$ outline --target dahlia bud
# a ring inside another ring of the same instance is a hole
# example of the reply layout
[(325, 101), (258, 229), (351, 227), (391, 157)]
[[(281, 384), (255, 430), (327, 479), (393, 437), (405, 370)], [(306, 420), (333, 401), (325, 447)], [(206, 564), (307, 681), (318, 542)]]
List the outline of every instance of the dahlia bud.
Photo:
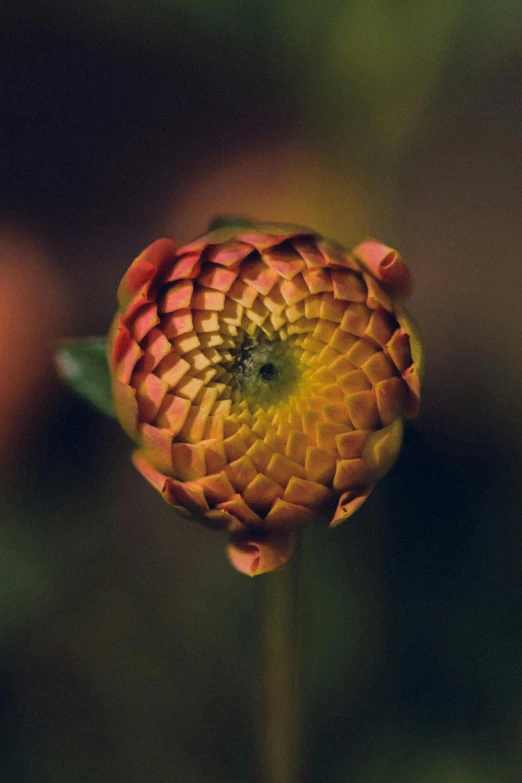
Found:
[(114, 407), (121, 425), (139, 445), (132, 458), (137, 469), (177, 512), (229, 533), (228, 557), (237, 569), (252, 576), (282, 567), (292, 555), (298, 529), (315, 521), (334, 527), (355, 512), (368, 496), (378, 479), (390, 468), (401, 446), (403, 418), (417, 414), (422, 356), (417, 331), (400, 303), (411, 285), (407, 266), (397, 252), (371, 239), (360, 244), (351, 253), (314, 232), (296, 225), (238, 224), (221, 227), (180, 248), (169, 238), (154, 242), (132, 264), (118, 288), (119, 310), (109, 336), (108, 352)]

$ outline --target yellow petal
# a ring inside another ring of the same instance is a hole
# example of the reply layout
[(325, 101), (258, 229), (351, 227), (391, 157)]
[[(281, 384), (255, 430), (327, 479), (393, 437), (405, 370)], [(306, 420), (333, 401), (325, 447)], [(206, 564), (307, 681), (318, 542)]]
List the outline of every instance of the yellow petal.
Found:
[(396, 418), (391, 424), (371, 434), (368, 438), (362, 452), (362, 456), (366, 462), (379, 478), (389, 471), (399, 454), (403, 438), (403, 424), (401, 418)]

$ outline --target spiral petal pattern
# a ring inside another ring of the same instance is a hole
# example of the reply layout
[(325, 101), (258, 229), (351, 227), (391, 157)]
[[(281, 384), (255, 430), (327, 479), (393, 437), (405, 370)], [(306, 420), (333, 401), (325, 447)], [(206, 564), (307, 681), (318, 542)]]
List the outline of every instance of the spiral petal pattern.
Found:
[(115, 408), (122, 426), (139, 444), (132, 460), (140, 472), (178, 512), (230, 533), (229, 558), (240, 571), (254, 576), (284, 565), (292, 555), (297, 529), (317, 520), (333, 527), (351, 515), (368, 496), (377, 480), (390, 468), (401, 446), (403, 418), (417, 415), (423, 355), (417, 329), (401, 305), (411, 286), (408, 268), (397, 252), (371, 239), (359, 244), (352, 252), (300, 226), (257, 224), (217, 229), (180, 248), (170, 238), (156, 241), (131, 264), (118, 289), (119, 310), (109, 334), (109, 356)]

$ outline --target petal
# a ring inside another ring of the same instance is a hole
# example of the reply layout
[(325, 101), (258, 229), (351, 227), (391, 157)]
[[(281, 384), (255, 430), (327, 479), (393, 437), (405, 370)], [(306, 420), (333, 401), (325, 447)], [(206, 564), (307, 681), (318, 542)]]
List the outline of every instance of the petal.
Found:
[(198, 517), (198, 521), (206, 526), (216, 530), (229, 530), (233, 517), (225, 512), (214, 510), (216, 509), (212, 509), (202, 514), (204, 515)]
[(419, 328), (416, 322), (410, 314), (401, 305), (397, 305), (395, 314), (398, 322), (404, 331), (410, 337), (410, 349), (412, 358), (421, 381), (424, 374), (424, 352), (422, 336)]
[(242, 525), (245, 525), (257, 527), (262, 525), (262, 520), (248, 505), (239, 493), (236, 493), (228, 500), (216, 506), (217, 509), (227, 512), (237, 518)]
[(183, 279), (174, 282), (165, 289), (159, 300), (159, 312), (163, 314), (173, 312), (179, 309), (189, 308), (191, 304), (193, 293), (193, 284), (192, 280)]
[(256, 253), (256, 257), (246, 260), (241, 266), (239, 274), (242, 281), (251, 286), (260, 294), (265, 295), (269, 293), (279, 279), (279, 275), (275, 270), (271, 269), (262, 261)]
[(406, 383), (402, 378), (393, 377), (376, 383), (375, 390), (376, 400), (381, 422), (384, 427), (392, 423), (396, 418), (404, 415), (408, 412), (409, 404), (409, 389)]
[(388, 472), (393, 465), (400, 451), (402, 443), (404, 430), (402, 418), (398, 418), (389, 425), (371, 434), (368, 438), (362, 452), (363, 459), (379, 478)]
[(138, 370), (146, 372), (152, 372), (162, 359), (168, 355), (171, 351), (171, 345), (161, 330), (157, 328), (153, 328), (146, 336), (141, 345), (144, 354), (138, 365)]
[(240, 572), (253, 577), (281, 568), (289, 561), (295, 549), (296, 539), (296, 533), (293, 529), (283, 531), (274, 531), (258, 536), (253, 536), (249, 532), (232, 535), (227, 550), (228, 557), (232, 565)]
[(198, 276), (201, 266), (199, 254), (193, 254), (181, 255), (177, 254), (178, 259), (173, 265), (166, 275), (162, 275), (162, 283), (167, 283), (185, 279), (192, 279)]
[(262, 253), (276, 247), (292, 237), (299, 236), (310, 233), (308, 229), (292, 226), (286, 226), (283, 224), (269, 225), (271, 224), (260, 224), (254, 229), (244, 229), (238, 233), (237, 238), (241, 241), (249, 244)]
[(238, 269), (231, 269), (211, 263), (207, 263), (198, 277), (198, 282), (208, 288), (214, 289), (227, 293), (238, 275)]
[(404, 414), (406, 418), (412, 418), (418, 415), (420, 406), (421, 380), (415, 364), (413, 365), (405, 371), (403, 375), (404, 380), (408, 386), (410, 391), (410, 398), (407, 411)]
[(280, 485), (270, 479), (262, 473), (258, 473), (252, 481), (248, 484), (243, 493), (244, 500), (252, 509), (260, 514), (266, 514), (270, 509), (275, 500), (283, 495), (284, 490)]
[(204, 234), (193, 240), (179, 249), (178, 254), (180, 256), (186, 254), (197, 254), (201, 255), (206, 248), (211, 245), (221, 245), (226, 243), (233, 239), (238, 234), (238, 226), (225, 226)]
[(265, 264), (286, 280), (290, 280), (300, 272), (306, 268), (306, 263), (292, 248), (282, 245), (263, 252), (262, 257)]
[(251, 245), (243, 242), (233, 241), (213, 246), (207, 254), (208, 260), (226, 268), (235, 268), (240, 264), (242, 260), (252, 253), (253, 249)]
[(365, 501), (374, 489), (373, 485), (364, 489), (360, 489), (350, 490), (341, 495), (336, 511), (328, 527), (332, 528), (337, 526), (354, 514)]
[(130, 332), (131, 332), (135, 340), (139, 343), (145, 338), (149, 331), (159, 324), (159, 318), (157, 312), (157, 306), (155, 302), (150, 303), (145, 305), (138, 310), (128, 324)]
[(143, 354), (143, 352), (138, 344), (134, 339), (125, 325), (123, 325), (120, 319), (116, 326), (111, 329), (110, 346), (110, 354), (108, 358), (110, 368), (113, 374), (116, 378), (124, 383), (128, 383), (134, 371), (134, 368)]
[(135, 467), (148, 482), (157, 490), (162, 493), (167, 478), (164, 474), (151, 464), (143, 450), (139, 449), (132, 454), (132, 461)]
[[(204, 477), (198, 480), (198, 484), (203, 488), (207, 501), (213, 506), (217, 506), (217, 504), (225, 502), (234, 496), (235, 491), (224, 471), (216, 474)], [(227, 513), (230, 522), (233, 515), (229, 512), (222, 509), (220, 513)]]
[(206, 475), (205, 452), (202, 444), (173, 443), (172, 448), (173, 473), (176, 478), (182, 481), (193, 481), (202, 478)]
[(296, 477), (292, 477), (288, 483), (284, 495), (283, 499), (289, 503), (300, 504), (319, 511), (331, 502), (334, 495), (330, 489), (321, 484)]
[(372, 310), (383, 309), (390, 313), (394, 313), (394, 304), (391, 297), (384, 289), (381, 283), (374, 278), (370, 273), (364, 272), (362, 276), (366, 284), (368, 291), (368, 295), (366, 301), (367, 306)]
[(147, 423), (144, 423), (139, 425), (139, 433), (140, 451), (147, 460), (151, 464), (167, 476), (173, 474), (172, 448), (173, 435), (171, 430), (155, 427)]
[(189, 481), (183, 483), (167, 477), (162, 492), (163, 497), (170, 505), (179, 506), (183, 508), (195, 517), (199, 516), (210, 510), (202, 487), (197, 484), (197, 482)]
[(350, 269), (356, 271), (360, 271), (360, 267), (355, 258), (347, 252), (345, 248), (336, 242), (322, 237), (317, 243), (318, 248), (322, 254), (328, 267), (338, 267)]
[(297, 237), (292, 240), (292, 245), (305, 262), (308, 268), (320, 268), (326, 266), (326, 260), (324, 256), (318, 248), (316, 243), (309, 237)]
[(133, 262), (123, 277), (118, 289), (118, 300), (121, 314), (129, 318), (140, 305), (147, 303), (151, 282), (155, 276), (175, 260), (177, 245), (172, 239), (164, 238), (154, 242), (143, 251)]
[(343, 459), (338, 460), (333, 483), (333, 487), (339, 494), (362, 486), (366, 486), (371, 483), (374, 478), (368, 465), (364, 459), (359, 458), (343, 460)]
[(157, 414), (168, 390), (168, 384), (152, 373), (135, 373), (131, 379), (131, 383), (136, 392), (140, 421), (151, 422)]
[(411, 290), (411, 276), (407, 264), (395, 250), (373, 239), (368, 239), (356, 246), (352, 251), (354, 255), (370, 272), (377, 280), (383, 284), (394, 297), (401, 298), (408, 296)]
[(318, 514), (311, 509), (297, 503), (292, 503), (280, 498), (277, 498), (265, 519), (265, 524), (271, 528), (283, 529), (288, 528), (293, 529), (311, 524), (318, 519)]
[(115, 412), (119, 422), (123, 429), (130, 437), (137, 438), (138, 413), (138, 406), (134, 390), (128, 385), (114, 378), (112, 384), (112, 393)]
[(159, 426), (171, 430), (174, 435), (178, 435), (184, 426), (188, 416), (191, 405), (190, 400), (171, 394), (166, 394), (155, 421)]

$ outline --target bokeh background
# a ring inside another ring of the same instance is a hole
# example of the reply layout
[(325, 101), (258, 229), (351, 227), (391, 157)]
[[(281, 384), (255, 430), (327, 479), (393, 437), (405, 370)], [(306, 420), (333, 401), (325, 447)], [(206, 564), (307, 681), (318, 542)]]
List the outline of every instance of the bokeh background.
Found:
[(425, 333), (428, 360), (422, 416), (408, 430), (404, 451), (396, 467), (353, 519), (333, 532), (310, 532), (303, 555), (305, 726), (304, 783), (518, 783), (522, 778), (522, 463), (521, 258), (522, 4), (508, 0), (96, 0), (20, 0), (1, 4), (0, 191), (0, 478), (0, 780), (4, 783), (243, 783), (256, 780), (255, 732), (256, 630), (252, 582), (227, 566), (221, 536), (177, 519), (129, 465), (130, 444), (117, 426), (74, 398), (54, 377), (50, 353), (58, 335), (104, 334), (113, 315), (116, 285), (133, 256), (159, 235), (191, 240), (218, 212), (309, 225), (348, 245), (370, 234), (397, 248), (410, 263), (417, 284), (410, 305)]

